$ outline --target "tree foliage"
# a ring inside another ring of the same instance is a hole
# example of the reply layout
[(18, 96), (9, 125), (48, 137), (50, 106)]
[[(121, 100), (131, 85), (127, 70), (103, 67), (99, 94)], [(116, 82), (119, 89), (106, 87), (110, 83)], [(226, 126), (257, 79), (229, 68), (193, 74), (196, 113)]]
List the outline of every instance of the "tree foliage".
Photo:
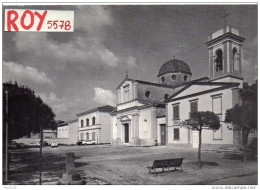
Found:
[[(242, 130), (242, 144), (245, 151), (248, 143), (248, 136), (251, 129), (256, 129), (257, 127), (257, 107), (258, 103), (257, 98), (257, 81), (251, 85), (250, 86), (247, 82), (243, 84), (243, 89), (240, 90), (240, 96), (242, 101), (241, 103), (236, 105), (232, 108), (227, 110), (226, 113), (225, 118), (225, 122), (230, 124), (228, 129), (237, 130)], [(246, 159), (246, 157), (243, 158)]]
[(219, 117), (215, 114), (213, 112), (207, 111), (206, 112), (202, 111), (200, 112), (196, 112), (190, 113), (190, 117), (189, 119), (184, 121), (181, 125), (191, 129), (199, 131), (199, 138), (198, 157), (198, 166), (200, 169), (202, 165), (201, 162), (201, 151), (202, 135), (202, 131), (203, 129), (212, 130), (217, 130), (220, 128), (220, 124)]
[(185, 126), (190, 127), (194, 130), (200, 130), (205, 129), (214, 130), (218, 130), (220, 126), (219, 119), (217, 115), (212, 112), (208, 111), (204, 112), (203, 111), (199, 112), (196, 112), (190, 113), (190, 118), (184, 122)]
[[(3, 107), (4, 125), (8, 119), (8, 141), (25, 136), (29, 136), (31, 132), (40, 132), (40, 125), (42, 125), (44, 129), (55, 129), (56, 127), (55, 119), (55, 115), (52, 110), (48, 105), (44, 103), (40, 97), (36, 97), (34, 91), (25, 86), (20, 86), (15, 82), (14, 84), (10, 83), (3, 83)], [(7, 119), (6, 110), (6, 91), (8, 91), (8, 117)], [(5, 124), (3, 127), (3, 131), (5, 135)]]

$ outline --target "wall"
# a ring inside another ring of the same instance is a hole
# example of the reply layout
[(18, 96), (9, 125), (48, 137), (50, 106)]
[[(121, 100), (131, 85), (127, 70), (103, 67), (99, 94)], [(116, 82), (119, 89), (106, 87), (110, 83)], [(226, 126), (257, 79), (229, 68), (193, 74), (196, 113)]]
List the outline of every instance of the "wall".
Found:
[(156, 114), (156, 108), (148, 108), (150, 109), (140, 110), (139, 123), (139, 136), (141, 145), (153, 145), (155, 144), (155, 140), (157, 140), (157, 133)]
[(86, 120), (88, 117), (89, 121), (89, 126), (90, 126), (94, 125), (92, 123), (92, 118), (94, 117), (96, 118), (95, 121), (96, 124), (100, 123), (99, 121), (99, 117), (97, 113), (98, 112), (92, 112), (94, 113), (90, 113), (82, 116), (79, 116), (78, 121), (78, 125), (80, 129), (81, 127), (81, 120), (83, 120), (83, 127), (86, 127)]
[(69, 138), (69, 128), (67, 124), (66, 126), (62, 126), (57, 128), (57, 138)]
[(78, 141), (79, 140), (78, 135), (78, 122), (72, 122), (74, 123), (69, 123), (68, 129), (69, 127), (69, 133), (68, 144), (76, 144)]
[[(57, 142), (59, 144), (74, 145), (77, 143), (69, 143), (67, 138), (57, 139), (59, 138), (46, 138), (48, 139), (44, 139), (42, 140), (48, 142), (48, 144), (51, 144), (53, 142)], [(40, 142), (40, 138), (35, 139), (27, 138), (22, 138), (18, 139), (13, 140), (19, 143), (23, 143), (27, 145), (29, 145), (31, 143), (36, 142)]]
[(219, 79), (212, 81), (213, 82), (230, 82), (239, 83), (241, 84), (237, 87), (242, 88), (243, 82), (243, 80), (234, 78), (232, 77), (227, 77)]
[[(172, 144), (170, 143), (177, 144), (189, 144), (191, 143), (190, 138), (191, 140), (191, 134), (190, 130), (184, 127), (176, 126), (169, 126), (168, 128), (167, 126), (168, 140), (168, 144)], [(177, 140), (174, 140), (174, 130), (175, 128), (179, 128), (179, 138), (181, 139)]]
[[(190, 100), (198, 99), (198, 111), (212, 111), (212, 99), (211, 95), (221, 94), (222, 92), (221, 98), (222, 96), (222, 114), (221, 116), (224, 121), (225, 117), (226, 110), (232, 108), (232, 90), (230, 89), (226, 89), (224, 90), (218, 91), (200, 95), (185, 99), (179, 100), (172, 102), (168, 103), (168, 114), (169, 138), (169, 143), (188, 143), (187, 138), (183, 135), (179, 142), (174, 142), (170, 140), (171, 139), (170, 135), (173, 133), (171, 128), (178, 127), (173, 125), (173, 108), (172, 104), (174, 104), (179, 103), (180, 121), (184, 121), (184, 120), (189, 118), (190, 106)], [(233, 132), (232, 130), (228, 130), (226, 126), (223, 122), (222, 125), (222, 130), (223, 136), (222, 140), (213, 140), (213, 131), (204, 130), (203, 132), (202, 141), (203, 143), (212, 144), (232, 144), (233, 142)], [(185, 129), (181, 129), (180, 133), (183, 134), (187, 133)], [(189, 94), (188, 91), (187, 94)], [(189, 90), (188, 88), (187, 91)]]
[(111, 130), (112, 142), (111, 143), (113, 144), (117, 144), (117, 133), (118, 135), (117, 128), (117, 117), (115, 116), (111, 116)]
[[(160, 101), (164, 101), (166, 99), (164, 98), (165, 94), (168, 94), (170, 96), (174, 93), (173, 89), (169, 88), (165, 88), (157, 86), (148, 85), (144, 84), (138, 84), (138, 98), (144, 100)], [(150, 91), (150, 97), (146, 97), (145, 94), (148, 91)]]
[(111, 116), (108, 114), (110, 113), (100, 112), (99, 113), (101, 128), (101, 137), (100, 142), (103, 143), (111, 143), (111, 126), (112, 128), (111, 123)]

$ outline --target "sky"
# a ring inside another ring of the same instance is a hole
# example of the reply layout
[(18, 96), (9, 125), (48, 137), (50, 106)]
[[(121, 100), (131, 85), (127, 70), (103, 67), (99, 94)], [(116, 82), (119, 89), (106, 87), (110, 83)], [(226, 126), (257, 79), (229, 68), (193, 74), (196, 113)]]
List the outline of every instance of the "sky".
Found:
[(242, 71), (245, 82), (253, 83), (257, 78), (257, 5), (185, 5), (102, 5), (36, 6), (5, 6), (4, 8), (59, 10), (73, 10), (75, 23), (73, 33), (38, 32), (3, 32), (3, 61), (2, 65), (3, 77), (3, 82), (10, 81), (16, 81), (21, 85), (26, 85), (34, 90), (53, 110), (56, 115), (56, 119), (67, 121), (76, 118), (76, 114), (103, 105), (116, 105), (116, 88), (124, 79), (127, 71), (130, 78), (154, 82), (158, 82), (157, 75), (161, 66), (174, 57), (184, 61), (191, 67), (192, 79), (208, 76), (208, 50), (205, 43), (208, 39), (208, 35), (222, 28), (224, 22), (219, 18), (227, 13), (232, 13), (227, 17), (226, 24), (240, 30), (245, 40), (242, 47)]

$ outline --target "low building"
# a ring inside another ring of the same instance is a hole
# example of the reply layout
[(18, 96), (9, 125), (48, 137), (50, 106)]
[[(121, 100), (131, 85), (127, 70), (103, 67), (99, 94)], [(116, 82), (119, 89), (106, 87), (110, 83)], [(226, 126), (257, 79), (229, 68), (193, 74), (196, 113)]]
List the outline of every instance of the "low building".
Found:
[(78, 118), (78, 132), (79, 140), (91, 140), (98, 144), (109, 143), (111, 143), (111, 121), (110, 112), (112, 112), (115, 108), (111, 106), (107, 105), (105, 106), (98, 107), (94, 109), (93, 109), (77, 114)]
[(60, 142), (60, 138), (61, 139), (64, 139), (63, 144), (76, 144), (78, 140), (78, 120), (76, 119), (74, 120), (68, 121), (59, 125), (57, 128), (57, 139), (59, 139), (58, 141)]
[[(57, 131), (55, 130), (47, 129), (43, 129), (43, 139), (49, 138), (52, 139), (57, 138)], [(30, 134), (30, 138), (35, 139), (41, 138), (40, 137), (40, 133), (33, 133), (33, 132)]]

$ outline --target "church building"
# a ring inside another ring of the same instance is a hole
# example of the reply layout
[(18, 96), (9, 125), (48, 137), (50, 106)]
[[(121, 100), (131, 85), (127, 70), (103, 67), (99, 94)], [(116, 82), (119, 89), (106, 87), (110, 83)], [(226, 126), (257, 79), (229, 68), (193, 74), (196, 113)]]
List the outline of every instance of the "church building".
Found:
[(197, 111), (212, 111), (220, 118), (221, 124), (220, 129), (215, 131), (205, 129), (202, 133), (202, 144), (238, 144), (241, 140), (241, 132), (229, 130), (224, 122), (226, 110), (231, 108), (240, 103), (239, 90), (242, 86), (243, 81), (241, 67), (241, 49), (242, 43), (245, 39), (241, 36), (241, 32), (229, 26), (227, 26), (210, 35), (206, 43), (209, 53), (209, 76), (192, 80), (192, 73), (188, 64), (181, 60), (175, 59), (168, 61), (161, 66), (158, 73), (158, 83), (155, 83), (133, 79), (126, 77), (117, 88), (117, 105), (111, 114), (112, 118), (111, 123), (112, 144), (121, 145), (144, 146), (175, 144), (187, 145), (193, 147), (198, 147), (198, 132), (181, 126), (179, 123), (189, 118), (189, 113)]

